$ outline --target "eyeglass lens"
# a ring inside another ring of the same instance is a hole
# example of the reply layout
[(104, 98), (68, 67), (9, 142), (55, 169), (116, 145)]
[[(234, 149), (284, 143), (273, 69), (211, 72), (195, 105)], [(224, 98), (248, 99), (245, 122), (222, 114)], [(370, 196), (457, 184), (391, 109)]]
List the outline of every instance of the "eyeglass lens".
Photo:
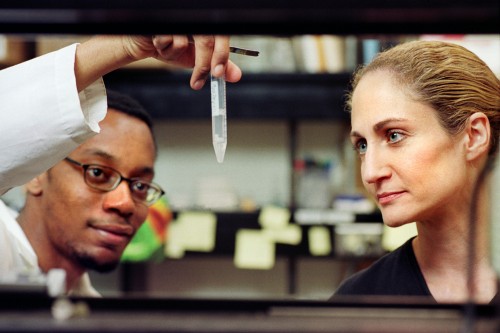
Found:
[(162, 192), (153, 185), (138, 179), (127, 179), (123, 177), (116, 171), (110, 168), (99, 166), (90, 165), (86, 167), (85, 174), (85, 179), (87, 184), (97, 189), (100, 189), (106, 191), (110, 191), (116, 188), (122, 180), (127, 181), (133, 197), (137, 200), (149, 204), (151, 204), (158, 199)]

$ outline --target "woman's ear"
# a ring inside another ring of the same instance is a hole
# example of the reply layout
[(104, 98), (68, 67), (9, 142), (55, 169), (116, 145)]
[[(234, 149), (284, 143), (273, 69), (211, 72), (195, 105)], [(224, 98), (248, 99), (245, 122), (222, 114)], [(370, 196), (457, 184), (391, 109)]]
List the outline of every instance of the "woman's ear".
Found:
[(44, 173), (34, 178), (27, 183), (25, 185), (26, 193), (29, 195), (38, 196), (42, 194), (43, 190), (42, 184), (43, 180), (41, 179), (44, 177)]
[(476, 112), (470, 116), (469, 120), (467, 124), (467, 128), (465, 129), (467, 137), (467, 143), (466, 147), (467, 153), (467, 160), (472, 161), (478, 157), (483, 155), (487, 155), (490, 147), (490, 139), (491, 133), (489, 119), (484, 113), (480, 112)]

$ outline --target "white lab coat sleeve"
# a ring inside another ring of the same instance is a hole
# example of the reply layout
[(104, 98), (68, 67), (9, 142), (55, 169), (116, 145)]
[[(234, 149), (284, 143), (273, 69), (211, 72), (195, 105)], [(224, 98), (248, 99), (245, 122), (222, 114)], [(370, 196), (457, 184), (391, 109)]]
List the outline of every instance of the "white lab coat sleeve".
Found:
[(74, 70), (75, 55), (77, 43), (62, 49), (0, 71), (0, 194), (13, 187), (23, 184), (60, 161), (84, 141), (99, 132), (99, 122), (104, 118), (107, 108), (106, 93), (102, 77), (78, 95)]

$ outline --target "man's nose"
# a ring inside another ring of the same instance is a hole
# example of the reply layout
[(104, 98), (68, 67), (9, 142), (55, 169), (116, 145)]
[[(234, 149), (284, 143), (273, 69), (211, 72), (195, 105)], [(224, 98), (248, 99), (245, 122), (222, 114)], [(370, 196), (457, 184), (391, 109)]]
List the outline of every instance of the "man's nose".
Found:
[(110, 191), (105, 194), (104, 207), (107, 210), (116, 210), (122, 215), (126, 216), (130, 215), (135, 211), (136, 203), (133, 198), (129, 185), (127, 181), (122, 181), (114, 190)]

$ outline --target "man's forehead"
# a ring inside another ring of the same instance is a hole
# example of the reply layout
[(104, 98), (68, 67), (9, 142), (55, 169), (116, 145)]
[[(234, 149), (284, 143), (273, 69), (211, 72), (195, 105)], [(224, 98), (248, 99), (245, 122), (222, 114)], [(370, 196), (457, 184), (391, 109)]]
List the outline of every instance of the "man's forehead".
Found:
[(84, 156), (101, 158), (105, 160), (109, 160), (111, 161), (116, 160), (116, 157), (111, 153), (97, 147), (93, 147), (91, 146), (87, 147), (83, 146), (79, 150), (79, 155)]
[(116, 110), (109, 109), (107, 114), (103, 121), (100, 124), (101, 129), (99, 133), (84, 143), (84, 145), (90, 144), (99, 145), (107, 145), (114, 148), (129, 147), (131, 143), (142, 145), (149, 148), (150, 144), (155, 149), (154, 137), (152, 131), (144, 121), (138, 118)]

